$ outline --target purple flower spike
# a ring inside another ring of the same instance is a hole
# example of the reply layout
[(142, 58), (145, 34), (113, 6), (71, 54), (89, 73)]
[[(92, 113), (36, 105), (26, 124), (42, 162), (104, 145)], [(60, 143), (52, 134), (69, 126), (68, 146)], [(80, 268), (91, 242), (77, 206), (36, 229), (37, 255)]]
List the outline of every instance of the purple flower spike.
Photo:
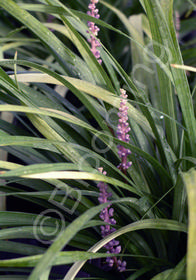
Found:
[[(127, 95), (125, 90), (124, 89), (120, 89), (121, 95), (121, 99), (119, 111), (118, 115), (119, 117), (119, 123), (117, 129), (117, 135), (118, 139), (124, 141), (124, 142), (129, 143), (130, 139), (130, 137), (128, 133), (130, 130), (129, 123), (127, 122), (128, 120), (128, 115), (127, 110), (128, 112), (128, 107), (126, 106), (127, 100)], [(130, 150), (121, 145), (117, 145), (119, 157), (121, 158), (121, 162), (118, 168), (125, 173), (128, 168), (132, 165), (132, 162), (127, 162), (127, 156), (132, 153), (131, 152)]]
[[(115, 231), (115, 228), (114, 228), (110, 226), (116, 224), (116, 220), (113, 217), (114, 209), (109, 207), (111, 206), (109, 205), (101, 211), (100, 217), (104, 222), (108, 223), (107, 225), (99, 227), (101, 228), (101, 234), (103, 238), (109, 234)], [(108, 202), (108, 197), (112, 196), (110, 195), (112, 194), (108, 192), (108, 185), (103, 182), (99, 182), (98, 185), (97, 185), (100, 191), (100, 194), (98, 199), (100, 203), (104, 203)], [(109, 267), (111, 267), (115, 266), (118, 270), (120, 272), (121, 272), (125, 271), (126, 267), (126, 262), (124, 261), (119, 260), (118, 261), (116, 257), (108, 257), (107, 256), (106, 261)], [(104, 246), (106, 249), (108, 254), (114, 253), (115, 254), (119, 254), (121, 251), (121, 247), (118, 240), (113, 239)], [(104, 175), (106, 175), (106, 171), (103, 171), (103, 168), (99, 167), (98, 170), (100, 172)]]
[[(96, 38), (98, 35), (99, 29), (95, 24), (94, 22), (88, 22), (88, 26), (91, 33), (89, 41), (91, 44), (91, 51), (94, 55), (97, 60), (101, 65), (102, 61), (100, 58), (100, 53), (97, 49), (101, 44), (99, 42)], [(98, 0), (91, 0), (91, 2), (88, 7), (89, 8), (89, 12), (88, 10), (87, 14), (93, 17), (98, 19), (100, 17), (99, 12), (99, 11), (96, 7), (97, 2), (98, 4)], [(88, 33), (90, 32), (88, 31), (87, 31)]]

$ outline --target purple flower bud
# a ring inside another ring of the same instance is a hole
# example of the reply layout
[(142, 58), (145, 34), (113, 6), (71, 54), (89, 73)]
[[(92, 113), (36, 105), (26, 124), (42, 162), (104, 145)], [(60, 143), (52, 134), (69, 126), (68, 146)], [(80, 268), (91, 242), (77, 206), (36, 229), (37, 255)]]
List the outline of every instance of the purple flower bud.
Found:
[(116, 231), (116, 229), (112, 227), (110, 231), (110, 233), (112, 233)]
[(116, 247), (115, 252), (117, 254), (119, 254), (121, 251), (121, 246), (120, 245)]
[(113, 246), (118, 246), (119, 245), (119, 241), (118, 241), (114, 239), (113, 239), (112, 243), (113, 241)]
[(110, 267), (113, 267), (114, 263), (114, 259), (110, 257), (109, 256), (106, 260), (106, 261)]
[(132, 164), (132, 162), (127, 162), (127, 168), (129, 168)]
[(96, 8), (95, 4), (91, 3), (91, 5), (90, 3), (88, 7), (90, 10), (94, 10)]
[(114, 209), (112, 208), (110, 208), (108, 212), (110, 217), (112, 217), (114, 212)]
[(94, 9), (94, 14), (96, 14), (97, 15), (99, 11), (98, 9)]
[(126, 261), (117, 260), (119, 261), (117, 261), (118, 263), (118, 268), (119, 272), (122, 272), (126, 270)]
[(114, 225), (115, 223), (116, 225), (116, 220), (113, 218), (111, 218), (110, 221), (110, 223)]
[(97, 58), (101, 57), (100, 56), (100, 52), (97, 50), (98, 51), (94, 52), (94, 56)]

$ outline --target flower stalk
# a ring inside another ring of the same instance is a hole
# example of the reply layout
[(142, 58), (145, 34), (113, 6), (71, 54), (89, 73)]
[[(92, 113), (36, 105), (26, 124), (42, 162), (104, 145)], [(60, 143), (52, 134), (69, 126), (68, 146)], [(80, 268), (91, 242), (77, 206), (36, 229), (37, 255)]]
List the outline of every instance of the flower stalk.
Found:
[[(91, 51), (99, 63), (100, 65), (102, 62), (102, 60), (100, 58), (100, 52), (97, 48), (101, 46), (101, 45), (97, 38), (99, 30), (98, 26), (96, 26), (94, 22), (89, 21), (88, 24), (89, 29), (88, 32), (87, 30), (88, 34), (90, 29), (90, 38), (88, 41), (90, 42), (91, 46)], [(98, 0), (91, 0), (89, 6), (88, 5), (89, 11), (88, 10), (87, 14), (93, 17), (98, 19), (100, 17), (99, 12), (99, 11), (96, 7), (97, 2), (98, 4)]]
[[(126, 106), (127, 100), (127, 95), (125, 90), (124, 89), (120, 89), (121, 95), (120, 94), (121, 99), (118, 116), (119, 118), (119, 122), (117, 128), (117, 135), (118, 139), (127, 143), (129, 143), (130, 139), (129, 133), (130, 129), (128, 121), (128, 107)], [(132, 164), (132, 162), (127, 161), (127, 156), (132, 153), (131, 152), (130, 150), (126, 148), (122, 145), (119, 145), (117, 146), (118, 150), (118, 154), (121, 159), (121, 162), (118, 167), (123, 173), (126, 173), (126, 171)]]
[[(100, 218), (108, 225), (101, 226), (101, 234), (103, 238), (105, 237), (116, 230), (115, 228), (110, 225), (116, 225), (116, 221), (113, 217), (114, 209), (110, 207), (112, 206), (110, 205), (109, 205), (101, 211)], [(98, 199), (100, 204), (108, 202), (108, 198), (112, 196), (112, 193), (108, 192), (108, 185), (103, 182), (99, 182), (97, 186), (98, 186), (100, 192), (99, 197)], [(108, 257), (107, 256), (106, 261), (109, 267), (116, 267), (119, 272), (121, 272), (125, 271), (126, 267), (126, 261), (122, 261), (116, 257)], [(113, 239), (104, 246), (106, 249), (108, 254), (119, 254), (121, 251), (121, 247), (119, 241), (115, 239)], [(104, 175), (106, 175), (106, 171), (103, 171), (103, 169), (101, 166), (98, 170), (100, 172)]]

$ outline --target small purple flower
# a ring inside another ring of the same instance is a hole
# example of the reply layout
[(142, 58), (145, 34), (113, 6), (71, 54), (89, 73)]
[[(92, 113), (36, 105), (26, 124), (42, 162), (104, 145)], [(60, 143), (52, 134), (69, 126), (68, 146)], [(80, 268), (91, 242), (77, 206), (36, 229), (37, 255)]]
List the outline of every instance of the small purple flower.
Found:
[[(91, 44), (91, 51), (94, 55), (97, 60), (101, 65), (102, 61), (100, 58), (100, 52), (101, 51), (97, 50), (97, 47), (101, 46), (101, 45), (97, 39), (96, 37), (98, 36), (99, 29), (95, 24), (94, 22), (88, 22), (88, 26), (89, 28), (88, 32), (87, 30), (88, 34), (90, 29), (91, 32), (90, 37), (90, 39), (88, 40)], [(88, 7), (89, 8), (89, 12), (88, 10), (87, 14), (93, 17), (98, 19), (100, 16), (98, 12), (100, 11), (96, 8), (96, 4), (98, 3), (98, 0), (91, 0), (91, 2)]]
[(118, 263), (118, 268), (119, 272), (122, 272), (126, 270), (126, 261), (117, 260), (119, 261), (117, 261)]
[[(48, 23), (52, 23), (53, 22), (53, 18), (54, 20), (55, 18), (53, 15), (49, 14), (47, 20)], [(50, 28), (48, 29), (53, 32), (54, 32), (54, 29)]]
[[(128, 112), (128, 107), (126, 106), (127, 100), (127, 95), (125, 90), (124, 89), (120, 89), (121, 95), (121, 99), (119, 111), (118, 115), (119, 117), (119, 123), (117, 127), (117, 135), (118, 139), (123, 141), (127, 143), (129, 143), (130, 139), (130, 137), (128, 133), (130, 130), (129, 123), (127, 122), (128, 120), (128, 115), (127, 110)], [(118, 168), (125, 173), (128, 168), (132, 165), (132, 162), (127, 162), (127, 156), (132, 153), (131, 152), (130, 150), (121, 145), (117, 145), (119, 157), (121, 158), (121, 162)]]
[[(115, 231), (115, 228), (110, 226), (116, 224), (116, 220), (113, 217), (114, 209), (109, 207), (112, 205), (109, 205), (101, 211), (100, 217), (104, 222), (108, 223), (107, 225), (99, 227), (101, 228), (101, 234), (103, 238), (111, 233)], [(98, 199), (100, 204), (108, 202), (108, 198), (112, 195), (107, 189), (108, 189), (108, 185), (103, 182), (99, 182), (98, 185), (97, 185), (100, 191), (100, 194)], [(117, 266), (115, 267), (121, 272), (125, 271), (126, 267), (126, 262), (124, 261), (119, 260), (118, 261), (116, 257), (108, 257), (107, 256), (106, 261), (109, 267)], [(119, 254), (121, 251), (121, 247), (118, 240), (113, 239), (104, 246), (106, 249), (108, 254), (114, 253), (115, 254)], [(100, 172), (104, 175), (106, 175), (106, 171), (103, 171), (103, 168), (99, 167), (98, 170)]]
[(176, 36), (179, 41), (180, 34), (180, 30), (181, 24), (180, 19), (180, 15), (178, 11), (175, 11), (175, 16), (174, 20), (176, 32)]

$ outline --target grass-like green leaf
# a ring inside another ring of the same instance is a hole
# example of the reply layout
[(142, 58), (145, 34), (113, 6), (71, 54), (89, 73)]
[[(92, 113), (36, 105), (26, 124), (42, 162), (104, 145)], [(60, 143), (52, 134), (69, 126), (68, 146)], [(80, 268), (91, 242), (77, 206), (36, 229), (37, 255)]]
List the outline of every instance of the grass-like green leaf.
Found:
[(187, 280), (195, 279), (196, 275), (196, 250), (195, 245), (196, 243), (195, 238), (196, 226), (195, 222), (196, 216), (196, 208), (195, 204), (196, 194), (196, 187), (195, 189), (196, 183), (196, 170), (193, 169), (188, 172), (183, 174), (183, 178), (185, 183), (188, 196), (189, 219), (188, 238), (188, 244), (187, 265)]
[(20, 8), (16, 3), (11, 0), (5, 1), (0, 1), (0, 6), (20, 21), (32, 31), (32, 32), (38, 36), (38, 37), (44, 44), (52, 53), (57, 60), (62, 65), (64, 69), (71, 73), (73, 68), (77, 73), (81, 73), (85, 80), (93, 79), (91, 73), (81, 59), (72, 52), (48, 29), (34, 17), (26, 11)]
[[(177, 231), (187, 232), (187, 230), (186, 225), (171, 220), (157, 219), (154, 219), (150, 220), (145, 220), (136, 222), (121, 228), (113, 233), (109, 235), (99, 242), (92, 247), (89, 251), (92, 252), (96, 252), (111, 240), (125, 233), (137, 230), (146, 229), (168, 230)], [(85, 262), (76, 262), (71, 268), (66, 275), (65, 280), (73, 280)]]
[(100, 205), (88, 210), (86, 212), (76, 219), (62, 232), (61, 233), (50, 247), (43, 256), (37, 265), (34, 269), (29, 277), (29, 280), (39, 280), (39, 278), (43, 273), (44, 272), (53, 265), (59, 252), (76, 234), (85, 224), (87, 222), (100, 212), (100, 210), (104, 208), (109, 203), (101, 205)]
[[(142, 0), (147, 13), (149, 20), (154, 41), (154, 45), (155, 50), (160, 48), (156, 48), (156, 43), (160, 43), (163, 47), (168, 49), (171, 55), (169, 60), (170, 64), (178, 64), (183, 65), (181, 53), (176, 39), (173, 22), (173, 1), (169, 1), (169, 8), (166, 13), (165, 14), (158, 0), (153, 1)], [(193, 107), (190, 89), (188, 83), (185, 71), (179, 71), (174, 68), (171, 69), (174, 79), (175, 89), (179, 99), (182, 110), (184, 120), (186, 125), (187, 131), (190, 141), (193, 155), (196, 155), (195, 143), (196, 135), (196, 122)]]

